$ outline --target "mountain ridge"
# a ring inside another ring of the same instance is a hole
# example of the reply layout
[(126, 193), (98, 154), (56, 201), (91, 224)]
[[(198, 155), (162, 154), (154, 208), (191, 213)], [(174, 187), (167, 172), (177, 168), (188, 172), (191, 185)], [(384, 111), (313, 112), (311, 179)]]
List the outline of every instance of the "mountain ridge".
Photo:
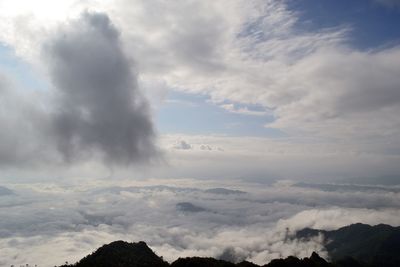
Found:
[(314, 252), (308, 257), (300, 259), (294, 256), (290, 256), (284, 259), (275, 259), (268, 263), (263, 265), (259, 265), (246, 261), (238, 263), (233, 263), (225, 260), (206, 257), (193, 257), (179, 258), (171, 263), (166, 262), (149, 248), (145, 242), (130, 243), (123, 241), (115, 241), (99, 248), (95, 251), (74, 264), (58, 266), (62, 267), (171, 267), (383, 267), (391, 267), (400, 266), (400, 256), (398, 252), (400, 249), (400, 227), (393, 227), (389, 225), (381, 224), (373, 226), (357, 223), (334, 230), (330, 231), (306, 228), (298, 231), (294, 237), (304, 241), (322, 233), (325, 238), (325, 247), (330, 256), (331, 262), (327, 261)]
[(308, 258), (301, 259), (291, 256), (284, 259), (276, 259), (267, 264), (261, 266), (247, 261), (243, 261), (239, 263), (234, 263), (219, 259), (208, 257), (193, 257), (179, 258), (170, 264), (151, 250), (143, 240), (136, 243), (131, 243), (120, 240), (102, 246), (95, 251), (74, 264), (65, 264), (58, 267), (309, 267), (343, 267), (340, 265), (334, 265), (326, 261), (315, 252)]
[(400, 266), (400, 256), (398, 252), (400, 249), (400, 227), (394, 227), (386, 224), (370, 225), (359, 223), (357, 223), (342, 227), (336, 230), (329, 231), (306, 228), (297, 232), (295, 238), (300, 239), (307, 240), (320, 234), (324, 235), (325, 241), (325, 247), (330, 256), (333, 261), (338, 261), (348, 256), (352, 256), (356, 260), (368, 266), (375, 266), (396, 267)]

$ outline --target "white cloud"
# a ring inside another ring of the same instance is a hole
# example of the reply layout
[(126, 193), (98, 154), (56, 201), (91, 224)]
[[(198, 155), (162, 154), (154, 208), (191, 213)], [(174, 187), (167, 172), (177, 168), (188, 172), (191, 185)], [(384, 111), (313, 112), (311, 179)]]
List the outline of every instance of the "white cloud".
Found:
[[(308, 256), (315, 250), (327, 257), (322, 245), (322, 236), (306, 243), (286, 237), (295, 230), (305, 227), (312, 227), (324, 229), (334, 229), (350, 223), (359, 222), (374, 224), (381, 222), (399, 226), (399, 194), (380, 191), (332, 192), (301, 188), (285, 185), (270, 186), (257, 184), (237, 183), (235, 189), (245, 190), (245, 194), (216, 194), (200, 188), (210, 188), (203, 183), (201, 187), (193, 188), (154, 186), (158, 181), (147, 182), (148, 186), (135, 186), (139, 183), (127, 180), (118, 182), (118, 187), (108, 179), (103, 186), (95, 187), (92, 182), (62, 185), (44, 184), (31, 185), (13, 184), (7, 185), (17, 195), (1, 197), (0, 248), (1, 263), (5, 265), (30, 263), (42, 266), (50, 266), (61, 264), (65, 261), (73, 262), (105, 243), (120, 239), (135, 242), (143, 239), (160, 255), (170, 261), (183, 256), (205, 256), (220, 257), (226, 249), (234, 249), (236, 259), (246, 259), (263, 264), (274, 258), (295, 255), (302, 257)], [(181, 212), (175, 204), (185, 202), (206, 209), (202, 212)], [(218, 187), (227, 186), (233, 182), (229, 181), (219, 181)], [(197, 184), (192, 179), (188, 184)], [(175, 181), (182, 184), (186, 181)]]
[[(86, 4), (64, 1), (62, 5), (47, 5), (47, 9), (42, 9), (47, 2), (19, 10), (15, 1), (3, 1), (3, 8), (10, 11), (2, 13), (2, 19), (10, 22), (3, 25), (3, 41), (13, 46), (24, 56), (37, 49), (24, 49), (39, 46), (34, 44), (43, 38), (26, 38), (27, 34), (42, 34), (37, 28), (54, 29), (55, 21), (64, 21), (66, 16), (53, 16), (60, 10), (72, 15), (86, 8), (105, 11), (123, 33), (122, 38), (126, 49), (136, 61), (143, 81), (164, 81), (168, 87), (186, 91), (209, 94), (216, 103), (226, 100), (246, 104), (258, 104), (272, 109), (277, 120), (269, 126), (297, 133), (318, 134), (326, 137), (361, 136), (398, 137), (398, 118), (390, 115), (397, 112), (399, 107), (398, 87), (399, 83), (398, 67), (399, 47), (374, 51), (360, 51), (346, 45), (347, 36), (350, 29), (341, 27), (310, 32), (300, 31), (296, 25), (298, 14), (288, 9), (283, 1), (222, 1), (216, 2), (196, 1), (192, 2), (180, 1), (169, 2), (136, 0), (134, 4), (130, 1), (117, 0), (100, 3), (91, 0)], [(24, 32), (14, 26), (22, 15), (25, 21)], [(228, 110), (250, 114), (250, 110), (237, 110), (225, 105)]]
[(237, 108), (234, 104), (223, 104), (219, 106), (232, 113), (240, 114), (245, 115), (264, 116), (271, 114), (265, 111), (256, 110), (252, 110), (246, 107)]
[(192, 145), (191, 145), (185, 141), (183, 140), (179, 140), (181, 141), (177, 141), (172, 147), (175, 149), (188, 150), (192, 149)]
[[(274, 138), (252, 137), (230, 137), (222, 135), (165, 135), (160, 137), (160, 146), (166, 148), (165, 154), (168, 162), (168, 166), (160, 166), (159, 170), (154, 170), (153, 177), (165, 178), (172, 177), (186, 177), (208, 179), (233, 178), (240, 178), (248, 180), (268, 181), (278, 179), (289, 179), (296, 180), (307, 179), (317, 181), (323, 181), (356, 177), (378, 177), (386, 175), (394, 175), (400, 171), (397, 163), (400, 156), (388, 154), (383, 151), (367, 151), (363, 144), (356, 144), (348, 140), (342, 140), (336, 143), (327, 143), (315, 138), (310, 139), (304, 138)], [(176, 140), (184, 140), (192, 146), (191, 150), (181, 151), (169, 148), (175, 144)], [(211, 151), (201, 149), (202, 145), (211, 147)]]
[[(56, 33), (59, 24), (66, 24), (68, 19), (75, 18), (85, 9), (105, 12), (121, 33), (120, 40), (126, 54), (134, 59), (140, 82), (148, 92), (144, 94), (156, 100), (151, 103), (159, 105), (165, 95), (165, 88), (209, 95), (216, 105), (223, 103), (237, 103), (238, 106), (227, 105), (221, 106), (229, 111), (242, 114), (263, 115), (265, 112), (242, 108), (249, 104), (257, 105), (272, 113), (275, 119), (265, 127), (279, 129), (289, 136), (295, 137), (286, 146), (295, 144), (300, 161), (305, 161), (300, 157), (308, 158), (309, 151), (315, 151), (315, 146), (327, 151), (319, 161), (338, 153), (342, 155), (332, 162), (342, 161), (354, 163), (353, 172), (365, 165), (389, 172), (397, 172), (397, 164), (392, 165), (397, 159), (400, 149), (399, 137), (400, 122), (398, 117), (399, 109), (399, 65), (400, 49), (396, 47), (365, 51), (360, 51), (346, 44), (352, 29), (339, 25), (335, 28), (306, 31), (298, 28), (298, 13), (287, 8), (284, 1), (186, 1), (165, 2), (161, 1), (116, 1), (64, 1), (59, 5), (48, 4), (45, 0), (19, 9), (20, 1), (1, 1), (0, 19), (6, 23), (1, 24), (0, 39), (15, 49), (20, 57), (27, 60), (39, 69), (43, 62), (40, 50), (43, 41)], [(297, 160), (288, 156), (286, 162), (296, 170)], [(288, 151), (280, 146), (272, 145), (271, 151)], [(255, 161), (248, 155), (251, 169)], [(265, 163), (254, 167), (265, 169)], [(261, 141), (252, 146), (256, 150)], [(225, 149), (222, 144), (213, 146)], [(210, 146), (210, 142), (201, 142)]]
[(283, 219), (278, 222), (279, 227), (285, 228), (288, 227), (292, 232), (306, 228), (330, 230), (334, 230), (348, 225), (360, 222), (372, 225), (382, 224), (397, 225), (399, 224), (399, 209), (385, 209), (381, 210), (369, 209), (360, 209), (338, 208), (331, 208), (326, 210), (312, 209), (303, 211), (288, 219)]

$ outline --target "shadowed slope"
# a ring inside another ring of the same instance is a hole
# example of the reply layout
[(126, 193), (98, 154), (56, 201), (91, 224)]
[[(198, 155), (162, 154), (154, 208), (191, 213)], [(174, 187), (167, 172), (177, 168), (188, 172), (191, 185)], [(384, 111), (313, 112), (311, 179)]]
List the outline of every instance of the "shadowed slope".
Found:
[(165, 262), (150, 249), (143, 241), (136, 243), (130, 243), (122, 241), (116, 241), (101, 247), (93, 253), (85, 257), (77, 263), (69, 266), (84, 267), (166, 267), (170, 265)]
[(374, 226), (359, 223), (343, 227), (333, 231), (328, 231), (311, 229), (307, 228), (297, 232), (297, 238), (302, 238), (307, 239), (317, 235), (320, 233), (324, 235), (326, 242), (325, 246), (329, 254), (333, 261), (341, 261), (349, 256), (360, 262), (363, 262), (369, 265), (374, 266), (396, 267), (400, 266), (400, 254), (398, 253), (400, 250), (400, 227), (394, 227), (387, 225), (381, 224)]

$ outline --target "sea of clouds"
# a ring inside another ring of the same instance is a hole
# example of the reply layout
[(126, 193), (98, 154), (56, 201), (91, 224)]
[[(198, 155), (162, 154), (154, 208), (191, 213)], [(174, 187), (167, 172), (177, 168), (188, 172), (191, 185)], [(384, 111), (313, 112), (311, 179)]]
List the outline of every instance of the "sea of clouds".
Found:
[(248, 260), (263, 265), (272, 259), (292, 255), (305, 257), (316, 251), (326, 258), (330, 258), (323, 246), (323, 236), (307, 241), (294, 239), (294, 233), (298, 230), (307, 227), (322, 229), (336, 229), (342, 226), (358, 222), (373, 224), (385, 223), (393, 225), (400, 225), (400, 199), (399, 188), (352, 186), (325, 186), (287, 182), (280, 182), (272, 184), (240, 184), (235, 181), (235, 188), (229, 188), (229, 184), (218, 184), (196, 183), (173, 181), (168, 186), (158, 185), (156, 181), (137, 184), (121, 183), (125, 186), (115, 186), (105, 183), (81, 185), (31, 184), (10, 184), (0, 190), (0, 260), (0, 265), (5, 266), (24, 264), (43, 266), (59, 265), (65, 262), (74, 262), (106, 243), (116, 240), (125, 240), (131, 242), (144, 241), (159, 255), (171, 262), (179, 257), (192, 256), (209, 256), (234, 261)]

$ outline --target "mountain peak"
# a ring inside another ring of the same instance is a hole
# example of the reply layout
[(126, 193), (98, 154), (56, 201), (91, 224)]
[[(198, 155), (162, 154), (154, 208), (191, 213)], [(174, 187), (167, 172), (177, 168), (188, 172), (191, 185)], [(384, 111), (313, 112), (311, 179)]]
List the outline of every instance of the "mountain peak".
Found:
[(73, 266), (80, 267), (108, 267), (113, 266), (136, 267), (140, 266), (153, 267), (165, 267), (169, 264), (165, 262), (150, 249), (145, 242), (141, 241), (136, 243), (131, 243), (119, 240), (103, 246), (98, 249), (93, 253), (87, 256)]
[(322, 257), (320, 257), (315, 251), (313, 252), (312, 253), (312, 254), (310, 258), (310, 260), (322, 266), (327, 263), (326, 262)]

